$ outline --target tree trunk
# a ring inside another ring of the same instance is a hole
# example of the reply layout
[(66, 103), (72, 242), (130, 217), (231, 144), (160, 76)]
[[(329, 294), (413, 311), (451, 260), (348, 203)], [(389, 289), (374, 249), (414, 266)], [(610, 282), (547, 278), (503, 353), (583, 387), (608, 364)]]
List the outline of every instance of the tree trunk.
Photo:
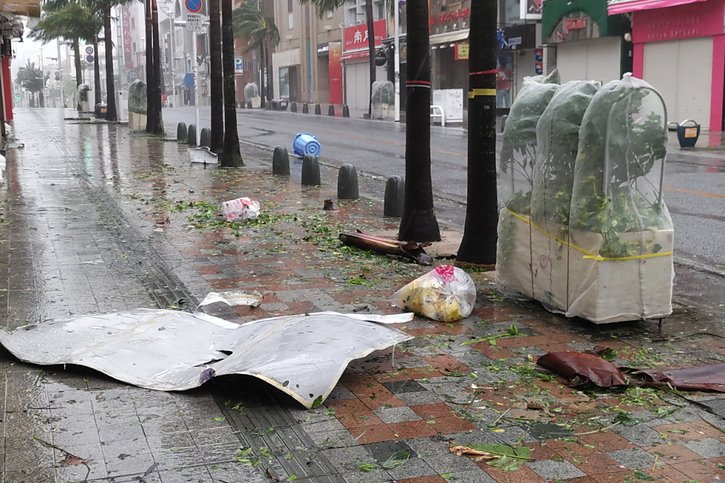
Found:
[(158, 123), (152, 97), (152, 87), (154, 76), (153, 36), (152, 11), (151, 0), (145, 0), (145, 70), (147, 90), (147, 106), (146, 111), (147, 115), (146, 128), (146, 132), (150, 133), (154, 132), (154, 128)]
[(38, 95), (39, 102), (39, 106), (40, 108), (44, 108), (45, 107), (44, 102), (44, 96), (42, 88), (39, 92), (39, 97)]
[(160, 53), (158, 19), (158, 12), (157, 5), (155, 0), (146, 0), (146, 68), (147, 90), (147, 117), (146, 132), (157, 134), (163, 134), (163, 129), (161, 110), (160, 71)]
[(80, 112), (82, 109), (80, 99), (78, 95), (78, 88), (83, 82), (82, 70), (81, 63), (80, 54), (79, 39), (74, 37), (73, 41), (72, 46), (74, 54), (74, 65), (76, 77), (76, 96), (78, 100), (77, 105), (77, 110)]
[(467, 206), (464, 233), (457, 259), (461, 261), (479, 264), (494, 264), (496, 260), (496, 251), (498, 212), (495, 153), (496, 141), (495, 123), (496, 119), (496, 4), (492, 2), (475, 2), (471, 4), (471, 27), (469, 35), (470, 50), (469, 55), (468, 150)]
[(94, 104), (91, 109), (95, 111), (95, 106), (102, 102), (102, 94), (100, 76), (99, 56), (98, 43), (98, 36), (94, 35), (93, 39), (94, 57), (94, 63), (93, 67), (94, 73)]
[(209, 22), (210, 68), (210, 91), (211, 113), (211, 151), (219, 154), (222, 150), (224, 141), (223, 122), (223, 83), (221, 49), (220, 6), (220, 0), (209, 0)]
[(223, 57), (224, 112), (225, 116), (224, 122), (225, 128), (223, 143), (223, 151), (221, 159), (221, 167), (236, 167), (244, 165), (240, 151), (237, 127), (235, 83), (234, 48), (234, 40), (232, 20), (232, 0), (221, 0), (222, 17)]
[(414, 1), (407, 4), (407, 41), (408, 77), (406, 81), (407, 96), (406, 109), (406, 161), (405, 165), (406, 183), (403, 214), (399, 232), (399, 240), (426, 242), (440, 240), (440, 233), (434, 211), (432, 189), (430, 147), (430, 97), (431, 93), (429, 43), (428, 14), (427, 2)]
[(266, 52), (266, 48), (265, 41), (263, 38), (260, 43), (260, 64), (261, 68), (260, 73), (260, 107), (265, 109), (266, 87), (266, 75), (267, 71)]
[(104, 21), (104, 36), (105, 56), (106, 78), (107, 102), (106, 119), (110, 121), (117, 121), (117, 111), (115, 95), (115, 85), (113, 61), (113, 47), (111, 21), (111, 4), (105, 6), (103, 19)]
[(372, 0), (366, 0), (365, 6), (367, 26), (368, 38), (369, 64), (369, 75), (370, 79), (369, 92), (368, 119), (372, 119), (372, 99), (373, 83), (376, 79), (375, 50), (375, 40), (374, 25)]

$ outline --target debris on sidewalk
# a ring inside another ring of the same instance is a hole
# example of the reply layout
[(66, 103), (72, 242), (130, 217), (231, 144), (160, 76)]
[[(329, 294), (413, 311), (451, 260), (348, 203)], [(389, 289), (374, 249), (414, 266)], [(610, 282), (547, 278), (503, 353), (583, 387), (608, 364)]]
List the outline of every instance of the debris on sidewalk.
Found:
[(466, 456), (476, 462), (487, 461), (489, 465), (508, 471), (515, 471), (524, 463), (531, 460), (531, 456), (532, 450), (525, 446), (514, 446), (503, 444), (491, 443), (493, 444), (474, 444), (466, 446), (462, 445), (456, 445), (449, 448), (450, 452), (459, 456)]
[[(137, 309), (131, 311), (100, 315), (91, 315), (21, 327), (12, 332), (0, 331), (0, 343), (16, 357), (26, 362), (43, 365), (76, 364), (97, 370), (118, 380), (144, 388), (165, 391), (181, 391), (198, 387), (216, 376), (238, 374), (259, 378), (287, 394), (309, 409), (319, 406), (328, 396), (351, 361), (411, 339), (412, 337), (385, 324), (367, 321), (362, 313), (353, 317), (337, 313), (285, 316), (258, 320), (239, 325), (206, 314), (156, 309)], [(397, 315), (393, 319), (400, 322), (401, 317)]]
[(260, 205), (258, 201), (246, 197), (243, 197), (228, 201), (222, 203), (222, 213), (226, 220), (230, 222), (235, 221), (243, 221), (257, 218), (260, 213)]
[(693, 390), (725, 392), (725, 364), (721, 363), (712, 365), (668, 371), (663, 371), (652, 369), (646, 369), (632, 373), (632, 375), (644, 375), (651, 379), (652, 384), (671, 386), (679, 390)]
[(448, 265), (440, 265), (433, 270), (409, 283), (393, 294), (393, 303), (402, 309), (410, 310), (418, 314), (433, 320), (444, 322), (455, 322), (471, 315), (476, 298), (476, 290), (474, 282), (466, 272), (459, 268)]
[(193, 164), (218, 164), (218, 156), (207, 147), (199, 147), (197, 148), (191, 148), (188, 150), (190, 158), (190, 162)]
[[(723, 363), (692, 368), (664, 371), (653, 369), (619, 368), (596, 353), (587, 351), (585, 352), (550, 352), (538, 358), (537, 364), (542, 367), (569, 379), (571, 385), (575, 386), (590, 382), (599, 387), (606, 388), (626, 386), (631, 385), (625, 374), (637, 377), (640, 385), (665, 386), (680, 390), (710, 391), (725, 392), (725, 367)], [(598, 352), (610, 351), (605, 347)]]
[(220, 302), (224, 303), (230, 306), (244, 306), (257, 307), (262, 303), (263, 295), (256, 291), (226, 291), (224, 292), (211, 292), (199, 303), (199, 307), (201, 307), (215, 303)]
[(371, 250), (379, 253), (403, 257), (411, 260), (421, 265), (431, 265), (432, 259), (423, 249), (429, 244), (425, 243), (400, 241), (378, 236), (363, 233), (358, 230), (356, 234), (346, 233), (341, 233), (339, 236), (340, 241), (344, 244), (362, 249)]
[(628, 382), (624, 374), (612, 363), (595, 354), (583, 352), (551, 352), (542, 356), (537, 360), (537, 364), (568, 379), (572, 385), (580, 385), (590, 382), (598, 387), (607, 388), (618, 386), (626, 386)]

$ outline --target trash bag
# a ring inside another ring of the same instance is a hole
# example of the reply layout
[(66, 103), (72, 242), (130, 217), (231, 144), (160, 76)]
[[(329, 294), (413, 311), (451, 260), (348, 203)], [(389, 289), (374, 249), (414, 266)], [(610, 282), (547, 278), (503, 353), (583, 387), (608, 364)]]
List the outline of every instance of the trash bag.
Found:
[(260, 205), (258, 201), (254, 201), (246, 197), (240, 198), (228, 201), (222, 203), (222, 212), (227, 221), (242, 221), (250, 219), (256, 219), (260, 213)]
[(474, 282), (466, 272), (459, 268), (448, 265), (441, 265), (406, 285), (393, 294), (393, 301), (395, 305), (404, 310), (409, 310), (430, 319), (442, 322), (454, 322), (467, 317), (471, 314), (476, 298), (476, 291)]

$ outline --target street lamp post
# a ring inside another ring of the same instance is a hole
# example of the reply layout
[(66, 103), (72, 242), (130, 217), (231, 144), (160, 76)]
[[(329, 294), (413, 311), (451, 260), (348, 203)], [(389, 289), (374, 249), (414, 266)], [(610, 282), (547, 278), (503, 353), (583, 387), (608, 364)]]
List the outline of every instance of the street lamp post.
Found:
[[(170, 42), (171, 44), (170, 49), (171, 55), (170, 70), (172, 89), (172, 99), (175, 107), (179, 107), (175, 79), (175, 70), (174, 66), (175, 60), (175, 43), (174, 39), (175, 21), (175, 11), (174, 4), (169, 0), (163, 0), (159, 1), (157, 0), (158, 7), (162, 10), (169, 20), (170, 30)], [(170, 8), (171, 12), (168, 12)]]

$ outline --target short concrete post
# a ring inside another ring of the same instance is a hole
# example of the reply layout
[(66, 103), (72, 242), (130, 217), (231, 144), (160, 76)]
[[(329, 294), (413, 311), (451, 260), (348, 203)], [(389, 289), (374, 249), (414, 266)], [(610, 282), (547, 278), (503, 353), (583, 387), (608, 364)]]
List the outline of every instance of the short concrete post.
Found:
[(328, 108), (328, 116), (335, 116), (335, 108), (334, 104), (330, 104)]
[(346, 164), (340, 167), (338, 175), (337, 195), (338, 199), (359, 199), (359, 194), (358, 181), (356, 169), (353, 165)]
[(313, 156), (304, 156), (301, 173), (301, 184), (304, 186), (317, 186), (321, 185), (320, 171), (318, 158)]
[(309, 112), (309, 108), (307, 103), (303, 103), (302, 112), (304, 114), (308, 114)]
[(386, 184), (384, 203), (384, 216), (389, 217), (401, 217), (403, 213), (405, 194), (405, 182), (403, 178), (399, 176), (394, 176), (389, 178)]
[(187, 128), (186, 124), (183, 122), (181, 122), (177, 124), (177, 142), (182, 143), (184, 143), (188, 141), (188, 137)]
[(315, 104), (315, 115), (321, 115), (321, 105), (319, 104)]
[(197, 146), (196, 126), (194, 124), (190, 124), (188, 127), (187, 134), (187, 141), (190, 146)]
[(282, 147), (275, 147), (273, 155), (273, 174), (280, 175), (290, 175), (290, 166), (288, 154), (286, 148)]
[(203, 147), (210, 147), (211, 143), (211, 132), (210, 128), (202, 128), (201, 132), (200, 141), (200, 146)]
[(349, 108), (348, 105), (343, 105), (343, 117), (345, 117), (349, 118), (350, 116)]

